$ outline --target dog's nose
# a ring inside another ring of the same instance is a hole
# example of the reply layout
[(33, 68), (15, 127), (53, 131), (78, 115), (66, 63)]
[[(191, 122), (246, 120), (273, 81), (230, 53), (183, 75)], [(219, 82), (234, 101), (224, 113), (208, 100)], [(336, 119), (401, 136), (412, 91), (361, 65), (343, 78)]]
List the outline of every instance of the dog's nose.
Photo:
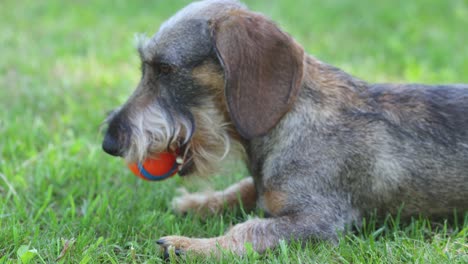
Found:
[(108, 133), (106, 133), (102, 146), (103, 150), (107, 153), (113, 156), (121, 156), (121, 149), (120, 145), (117, 140), (116, 140)]

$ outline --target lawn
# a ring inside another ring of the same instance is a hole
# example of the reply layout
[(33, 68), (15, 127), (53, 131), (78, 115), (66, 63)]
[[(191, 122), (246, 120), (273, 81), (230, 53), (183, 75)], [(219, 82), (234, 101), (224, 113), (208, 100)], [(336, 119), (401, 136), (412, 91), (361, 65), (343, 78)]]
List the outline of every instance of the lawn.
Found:
[[(139, 79), (139, 61), (134, 45), (134, 34), (140, 32), (152, 35), (164, 20), (188, 2), (179, 0), (91, 1), (67, 1), (1, 0), (0, 6), (0, 262), (31, 263), (163, 263), (162, 255), (155, 242), (160, 236), (174, 234), (203, 237), (220, 235), (231, 225), (254, 216), (232, 212), (204, 220), (192, 215), (182, 217), (171, 214), (170, 202), (177, 187), (184, 186), (193, 191), (202, 189), (208, 185), (215, 189), (224, 187), (247, 173), (241, 164), (229, 162), (221, 174), (204, 180), (175, 178), (161, 183), (149, 183), (132, 176), (121, 161), (102, 153), (100, 125), (107, 111), (123, 103)], [(464, 0), (390, 0), (384, 1), (362, 0), (270, 0), (254, 1), (247, 1), (250, 7), (271, 17), (303, 44), (307, 52), (354, 75), (373, 82), (414, 82), (441, 83), (468, 82), (468, 2)], [(322, 243), (311, 243), (302, 248), (298, 243), (281, 246), (261, 256), (253, 252), (242, 258), (226, 254), (219, 260), (187, 256), (187, 262), (262, 263), (468, 263), (468, 218), (462, 223), (430, 222), (426, 219), (416, 219), (410, 223), (401, 224), (395, 216), (384, 223), (376, 223), (370, 218), (362, 231), (342, 237), (337, 247)]]

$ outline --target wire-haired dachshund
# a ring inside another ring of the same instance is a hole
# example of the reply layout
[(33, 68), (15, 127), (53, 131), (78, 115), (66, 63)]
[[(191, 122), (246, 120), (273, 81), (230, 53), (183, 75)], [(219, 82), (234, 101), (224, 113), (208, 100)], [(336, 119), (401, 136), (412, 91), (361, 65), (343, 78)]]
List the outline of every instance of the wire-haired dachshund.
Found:
[(129, 162), (137, 162), (162, 151), (177, 151), (181, 157), (180, 175), (212, 174), (218, 162), (234, 149), (245, 159), (251, 176), (225, 190), (208, 194), (186, 193), (173, 201), (177, 212), (217, 213), (224, 209), (242, 205), (246, 209), (258, 207), (271, 217), (252, 219), (231, 228), (225, 235), (211, 238), (190, 238), (182, 236), (166, 236), (156, 242), (165, 248), (172, 246), (179, 252), (192, 252), (200, 254), (220, 253), (222, 248), (242, 255), (246, 251), (245, 244), (249, 242), (258, 253), (277, 246), (280, 241), (319, 239), (334, 241), (348, 226), (359, 225), (363, 218), (372, 213), (382, 217), (399, 212), (403, 218), (420, 215), (431, 217), (450, 217), (456, 209), (460, 214), (468, 210), (468, 85), (372, 84), (356, 78), (307, 54), (296, 41), (265, 16), (248, 10), (244, 5), (234, 0), (206, 0), (190, 4), (165, 22), (151, 39), (140, 38), (138, 49), (142, 64), (142, 78), (136, 89), (125, 104), (109, 116), (103, 148), (109, 154), (123, 157)]

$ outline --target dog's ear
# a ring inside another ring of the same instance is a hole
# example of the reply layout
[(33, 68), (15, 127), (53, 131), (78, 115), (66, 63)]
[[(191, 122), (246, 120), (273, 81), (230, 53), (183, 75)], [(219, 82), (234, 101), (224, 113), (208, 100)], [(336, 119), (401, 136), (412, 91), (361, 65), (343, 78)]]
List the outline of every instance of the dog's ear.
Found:
[(291, 37), (282, 31), (271, 21), (261, 15), (245, 11), (234, 11), (225, 16), (211, 22), (211, 28), (212, 40), (218, 57), (224, 70), (225, 78), (225, 93), (231, 118), (238, 131), (244, 138), (249, 139), (266, 134), (271, 128), (275, 126), (278, 122), (291, 107), (299, 91), (303, 75), (303, 61), (304, 51)]

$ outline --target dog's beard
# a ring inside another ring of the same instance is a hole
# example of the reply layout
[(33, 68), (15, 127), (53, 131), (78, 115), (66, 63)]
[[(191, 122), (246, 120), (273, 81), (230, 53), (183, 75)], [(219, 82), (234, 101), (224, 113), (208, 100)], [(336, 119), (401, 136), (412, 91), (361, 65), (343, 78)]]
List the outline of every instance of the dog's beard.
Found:
[(124, 157), (127, 162), (141, 162), (152, 155), (158, 153), (166, 151), (175, 152), (177, 151), (181, 161), (183, 163), (181, 168), (185, 171), (187, 175), (195, 174), (200, 175), (206, 175), (211, 174), (218, 169), (220, 163), (227, 155), (231, 148), (231, 142), (228, 131), (228, 125), (224, 123), (221, 115), (216, 112), (216, 108), (195, 110), (194, 113), (186, 111), (185, 113), (171, 109), (171, 107), (161, 100), (151, 105), (131, 114), (131, 135), (128, 149), (124, 152)]

